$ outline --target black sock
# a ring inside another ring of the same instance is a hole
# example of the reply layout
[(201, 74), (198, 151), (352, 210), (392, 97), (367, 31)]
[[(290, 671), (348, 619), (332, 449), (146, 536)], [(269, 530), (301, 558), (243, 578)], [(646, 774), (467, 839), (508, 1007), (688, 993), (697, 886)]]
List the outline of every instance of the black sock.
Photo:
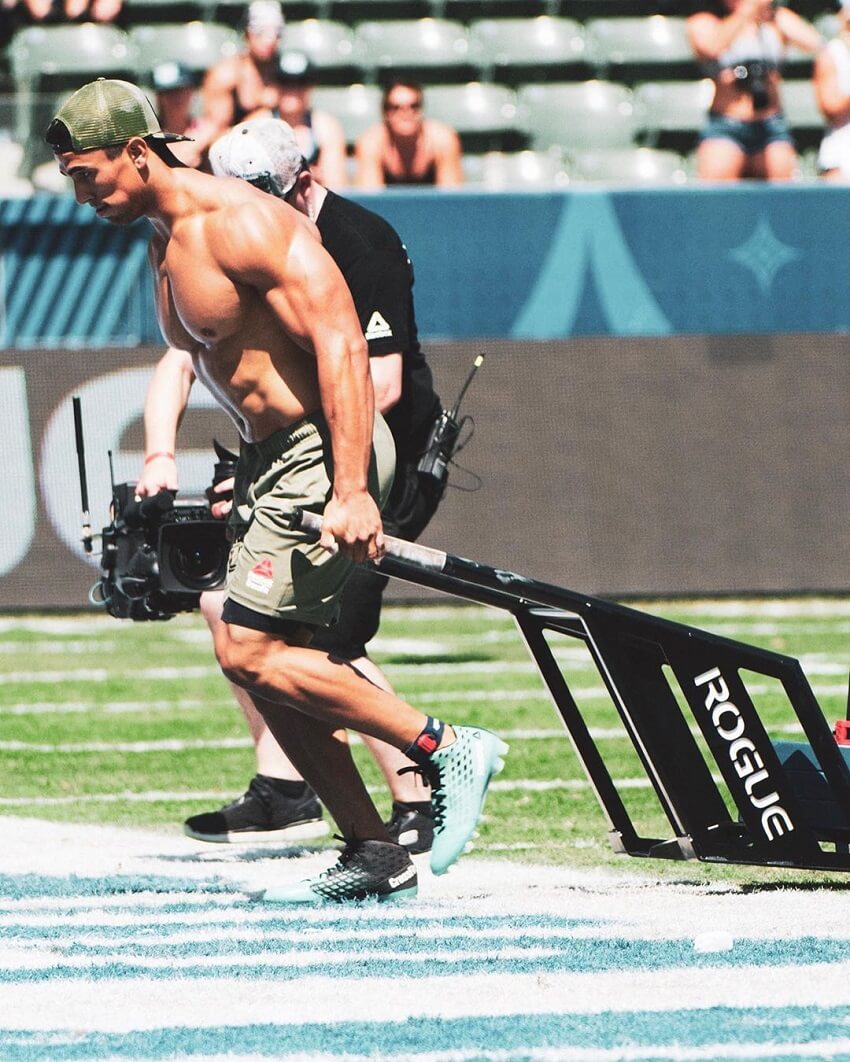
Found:
[(431, 754), (436, 751), (440, 744), (445, 727), (444, 723), (428, 715), (425, 725), (420, 733), (407, 749), (402, 750), (407, 757), (419, 766), (427, 766), (430, 762)]
[(421, 814), (430, 814), (432, 807), (431, 800), (425, 801), (394, 801), (394, 804), (398, 807)]
[(303, 780), (296, 781), (292, 780), (280, 779), (258, 773), (257, 777), (267, 783), (277, 792), (284, 796), (294, 798), (299, 798), (306, 795), (308, 788), (308, 784)]

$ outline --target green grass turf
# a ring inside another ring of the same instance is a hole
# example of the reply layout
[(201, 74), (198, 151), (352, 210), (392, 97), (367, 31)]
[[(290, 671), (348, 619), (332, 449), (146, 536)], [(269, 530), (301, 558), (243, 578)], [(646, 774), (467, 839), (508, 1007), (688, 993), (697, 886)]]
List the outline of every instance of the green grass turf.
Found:
[[(177, 832), (185, 816), (215, 807), (242, 791), (255, 768), (246, 730), (214, 661), (205, 627), (197, 615), (178, 617), (168, 623), (132, 624), (89, 613), (78, 617), (5, 617), (0, 633), (0, 813), (57, 820), (153, 827)], [(475, 852), (527, 862), (638, 869), (673, 880), (764, 882), (835, 880), (836, 876), (653, 860), (636, 861), (614, 855), (607, 841), (605, 820), (589, 787), (569, 788), (585, 777), (534, 665), (510, 618), (501, 612), (468, 606), (387, 608), (374, 655), (401, 695), (433, 714), (510, 733), (507, 767), (490, 793)], [(850, 611), (847, 601), (802, 599), (778, 614), (769, 602), (642, 602), (636, 607), (779, 652), (804, 658), (828, 724), (845, 715)], [(605, 733), (598, 743), (613, 779), (643, 778), (643, 771), (582, 643), (565, 637), (552, 643), (589, 726)], [(671, 833), (651, 788), (631, 788), (620, 793), (642, 833), (665, 837)], [(754, 698), (772, 736), (794, 718), (779, 691), (759, 677), (766, 690)], [(383, 780), (364, 747), (355, 744), (354, 754), (382, 812), (390, 806)], [(178, 746), (131, 751), (115, 745), (170, 742)], [(198, 742), (237, 742), (236, 747), (192, 748)]]

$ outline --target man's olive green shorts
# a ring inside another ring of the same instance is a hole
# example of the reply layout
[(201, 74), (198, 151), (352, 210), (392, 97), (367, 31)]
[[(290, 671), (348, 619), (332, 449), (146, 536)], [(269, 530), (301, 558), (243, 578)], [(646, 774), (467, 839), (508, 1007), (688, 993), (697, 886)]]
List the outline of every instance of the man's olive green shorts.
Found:
[[(228, 525), (232, 541), (226, 585), (225, 620), (230, 602), (259, 614), (255, 627), (272, 630), (280, 621), (325, 626), (335, 620), (339, 596), (354, 564), (346, 558), (328, 553), (303, 532), (289, 528), (289, 517), (296, 506), (321, 514), (332, 493), (333, 469), (329, 429), (322, 413), (313, 414), (257, 443), (242, 443), (234, 484), (234, 505)], [(382, 508), (392, 486), (395, 458), (394, 442), (383, 418), (376, 413), (368, 486), (371, 495)], [(261, 618), (270, 617), (273, 622), (264, 626)]]

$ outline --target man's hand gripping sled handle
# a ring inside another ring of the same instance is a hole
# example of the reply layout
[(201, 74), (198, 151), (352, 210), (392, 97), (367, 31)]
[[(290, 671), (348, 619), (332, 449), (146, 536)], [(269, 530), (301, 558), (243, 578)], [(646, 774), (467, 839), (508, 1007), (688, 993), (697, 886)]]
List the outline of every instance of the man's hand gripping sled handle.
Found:
[[(420, 567), (443, 572), (448, 557), (445, 552), (394, 537), (384, 536), (385, 554), (398, 560)], [(322, 517), (315, 513), (296, 508), (293, 512), (290, 521), (292, 527), (309, 533), (316, 538), (320, 537), (322, 529)], [(376, 561), (375, 566), (380, 567), (381, 561)]]

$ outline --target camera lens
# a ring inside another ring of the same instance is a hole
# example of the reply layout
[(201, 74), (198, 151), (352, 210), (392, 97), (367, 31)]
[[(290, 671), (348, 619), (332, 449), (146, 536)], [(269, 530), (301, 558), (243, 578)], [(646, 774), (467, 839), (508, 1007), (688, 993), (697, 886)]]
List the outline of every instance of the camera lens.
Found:
[(223, 521), (166, 526), (162, 528), (160, 542), (160, 571), (163, 589), (172, 592), (198, 592), (219, 587), (223, 584), (229, 550)]
[(182, 584), (190, 589), (197, 590), (207, 589), (220, 581), (222, 569), (226, 562), (228, 550), (223, 542), (220, 534), (211, 533), (208, 528), (196, 529), (191, 539), (186, 538), (176, 544), (171, 559), (172, 571)]

